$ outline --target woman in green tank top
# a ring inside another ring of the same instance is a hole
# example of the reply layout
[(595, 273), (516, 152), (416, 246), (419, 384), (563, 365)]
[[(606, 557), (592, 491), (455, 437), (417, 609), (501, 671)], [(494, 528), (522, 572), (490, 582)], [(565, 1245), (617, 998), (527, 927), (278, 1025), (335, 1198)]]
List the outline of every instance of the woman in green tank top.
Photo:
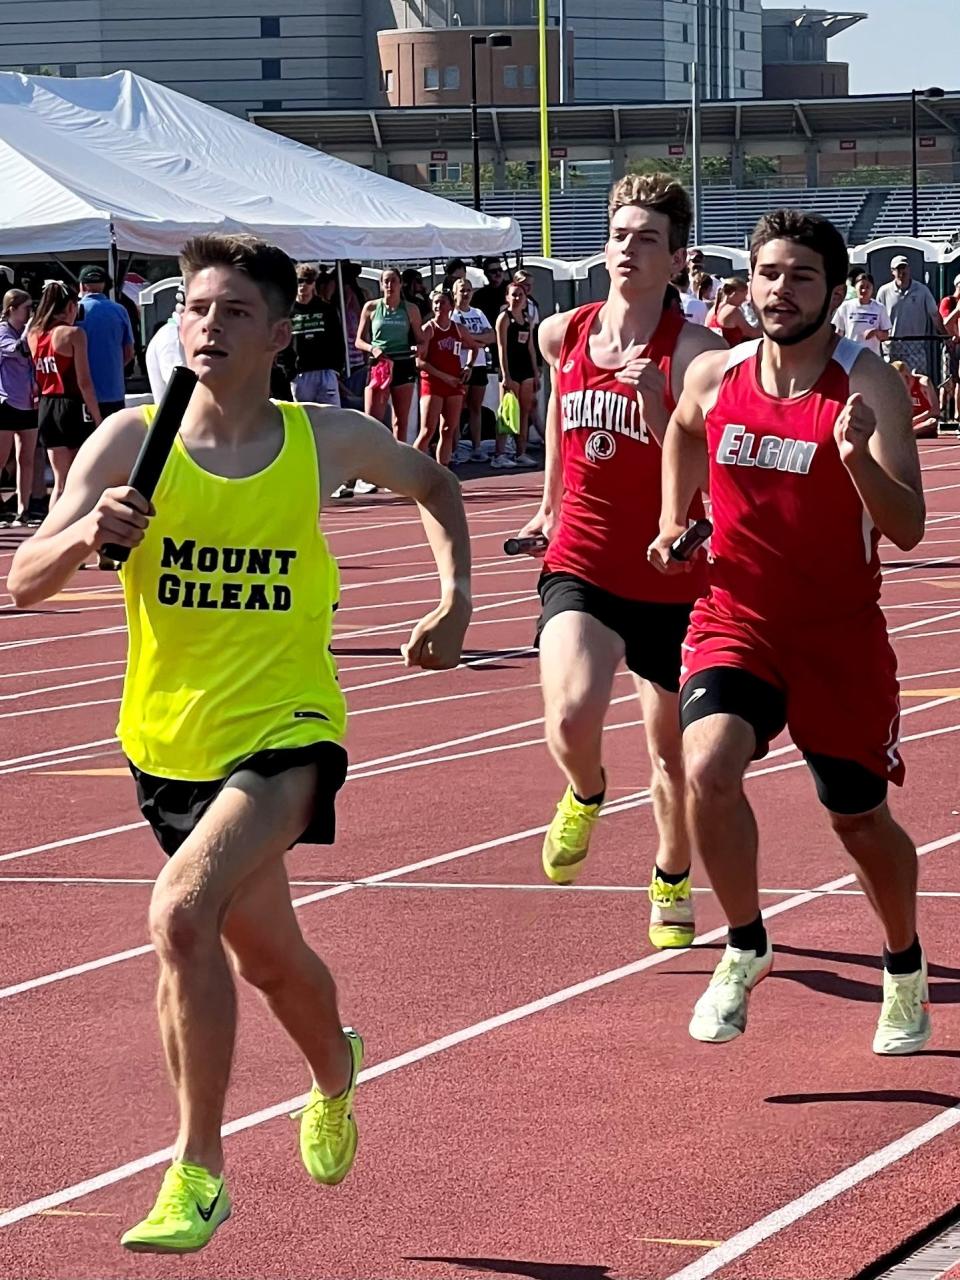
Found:
[(364, 397), (365, 413), (384, 422), (388, 402), (392, 402), (394, 434), (399, 441), (406, 442), (412, 399), (418, 380), (416, 357), (423, 340), (419, 311), (415, 305), (404, 300), (401, 293), (401, 277), (397, 268), (386, 268), (381, 275), (381, 299), (366, 303), (362, 310), (356, 338), (356, 349), (370, 354), (371, 371)]

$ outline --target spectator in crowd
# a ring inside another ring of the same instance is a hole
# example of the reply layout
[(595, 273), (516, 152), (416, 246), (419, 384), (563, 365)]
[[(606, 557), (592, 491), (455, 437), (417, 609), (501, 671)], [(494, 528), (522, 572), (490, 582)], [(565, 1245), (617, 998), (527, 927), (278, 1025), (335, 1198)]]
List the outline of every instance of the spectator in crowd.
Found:
[(489, 257), (483, 261), (483, 270), (488, 283), (476, 290), (473, 300), (473, 305), (484, 313), (491, 328), (495, 327), (499, 315), (506, 304), (506, 295), (508, 284), (501, 258)]
[(345, 387), (340, 397), (347, 407), (362, 408), (367, 376), (367, 364), (365, 356), (355, 345), (361, 312), (368, 298), (360, 286), (360, 266), (346, 260), (341, 265), (347, 346), (349, 369)]
[[(521, 284), (512, 281), (507, 290), (506, 309), (498, 316), (495, 327), (501, 374), (501, 400), (508, 391), (516, 395), (520, 406), (520, 422), (516, 445), (516, 465), (529, 467), (537, 465), (527, 452), (527, 443), (531, 410), (538, 390), (537, 364), (533, 339), (533, 324), (527, 308), (527, 296)], [(502, 467), (501, 458), (505, 456), (505, 437), (499, 436), (497, 442), (497, 455), (491, 464), (495, 467)]]
[(29, 294), (19, 289), (10, 289), (4, 293), (0, 310), (0, 473), (7, 463), (15, 442), (16, 472), (16, 510), (0, 515), (0, 519), (10, 519), (17, 526), (40, 525), (43, 517), (31, 510), (30, 502), (34, 476), (34, 462), (37, 444), (38, 424), (36, 401), (37, 395), (33, 363), (24, 335), (32, 309), (32, 300)]
[(134, 354), (124, 367), (125, 378), (131, 377), (138, 369), (142, 372), (146, 372), (145, 353), (142, 337), (142, 322), (140, 309), (137, 303), (122, 286), (117, 297), (117, 301), (127, 314), (130, 323), (133, 336)]
[(79, 277), (82, 315), (81, 325), (86, 337), (90, 372), (96, 392), (101, 419), (125, 407), (124, 369), (134, 357), (135, 349), (132, 325), (125, 309), (106, 295), (111, 280), (104, 268), (95, 265), (83, 267)]
[[(428, 453), (438, 425), (441, 431), (436, 460), (442, 465), (449, 465), (458, 435), (464, 396), (465, 371), (461, 362), (461, 352), (466, 346), (472, 358), (479, 348), (452, 318), (453, 303), (449, 293), (440, 287), (434, 289), (430, 296), (434, 316), (423, 326), (423, 342), (417, 362), (420, 370), (420, 429), (414, 445), (417, 449)], [(463, 276), (456, 283), (463, 284)]]
[(452, 295), (453, 286), (456, 280), (467, 277), (467, 266), (462, 258), (451, 258), (445, 265), (444, 277), (441, 286), (445, 292)]
[(408, 268), (401, 274), (402, 294), (405, 301), (413, 303), (419, 310), (422, 321), (429, 320), (433, 314), (430, 299), (421, 272), (414, 268)]
[(679, 296), (680, 307), (686, 319), (692, 323), (705, 325), (710, 308), (706, 302), (695, 296), (692, 290), (690, 274), (686, 267), (672, 276), (671, 283)]
[(712, 275), (702, 270), (690, 269), (691, 292), (697, 299), (708, 304), (712, 304), (715, 299), (717, 288), (717, 282)]
[(937, 345), (925, 339), (938, 335), (945, 336), (946, 331), (933, 295), (925, 284), (913, 280), (909, 261), (905, 255), (897, 255), (891, 261), (892, 280), (882, 285), (877, 294), (877, 300), (885, 309), (891, 321), (888, 355), (891, 360), (902, 360), (912, 368), (918, 368), (926, 375), (935, 367), (934, 358), (940, 354), (932, 349)]
[(291, 343), (281, 355), (280, 362), (293, 385), (294, 398), (299, 402), (314, 403), (340, 407), (340, 372), (345, 368), (345, 351), (342, 322), (336, 307), (328, 300), (336, 280), (324, 270), (320, 271), (308, 264), (302, 263), (297, 266), (297, 296), (291, 317), (292, 331)]
[(167, 321), (157, 329), (147, 346), (145, 360), (152, 397), (155, 403), (159, 402), (175, 367), (187, 363), (180, 336), (180, 323), (185, 301), (184, 289), (182, 281), (176, 291), (173, 311)]
[(748, 291), (747, 281), (739, 277), (731, 277), (724, 280), (717, 293), (714, 304), (705, 321), (706, 326), (719, 333), (731, 347), (741, 342), (760, 336), (760, 330), (749, 323), (741, 308), (747, 299)]
[(913, 416), (913, 425), (914, 435), (918, 438), (936, 437), (938, 430), (939, 410), (936, 392), (930, 379), (918, 369), (911, 370), (902, 360), (892, 360), (891, 364), (898, 372), (910, 397)]
[(877, 354), (882, 354), (880, 344), (890, 337), (891, 320), (884, 307), (874, 297), (874, 279), (862, 270), (855, 284), (855, 295), (841, 303), (833, 317), (834, 328), (842, 336), (866, 346)]
[(941, 300), (939, 310), (947, 333), (950, 339), (947, 349), (947, 376), (940, 388), (941, 413), (944, 418), (955, 421), (960, 420), (960, 274), (953, 279), (954, 291)]
[(686, 258), (687, 268), (692, 278), (697, 275), (707, 275), (713, 283), (714, 291), (718, 289), (721, 282), (707, 271), (703, 252), (699, 247), (691, 246), (686, 250)]
[(388, 404), (392, 404), (394, 435), (404, 443), (411, 405), (418, 380), (416, 361), (418, 350), (424, 343), (418, 308), (402, 298), (400, 273), (395, 267), (387, 267), (380, 273), (381, 295), (380, 300), (367, 302), (362, 309), (356, 341), (357, 349), (368, 354), (371, 362), (370, 375), (365, 394), (365, 413), (379, 420), (384, 420)]
[(471, 362), (469, 350), (465, 346), (461, 346), (461, 363), (465, 371), (469, 369), (465, 395), (472, 449), (471, 460), (480, 461), (485, 457), (481, 449), (482, 421), (482, 407), (486, 388), (488, 384), (488, 359), (487, 348), (494, 342), (496, 337), (494, 329), (481, 309), (473, 305), (474, 291), (470, 279), (464, 278), (455, 283), (453, 321), (479, 344), (479, 349)]
[(862, 276), (866, 274), (862, 265), (853, 265), (848, 271), (846, 277), (846, 290), (845, 301), (856, 301), (858, 297), (857, 290), (857, 283)]
[(44, 289), (28, 333), (29, 349), (34, 362), (39, 396), (38, 419), (40, 440), (48, 452), (54, 478), (50, 504), (51, 509), (62, 492), (67, 475), (79, 448), (101, 421), (102, 415), (89, 363), (87, 334), (77, 323), (79, 306), (75, 293), (59, 281), (52, 281)]

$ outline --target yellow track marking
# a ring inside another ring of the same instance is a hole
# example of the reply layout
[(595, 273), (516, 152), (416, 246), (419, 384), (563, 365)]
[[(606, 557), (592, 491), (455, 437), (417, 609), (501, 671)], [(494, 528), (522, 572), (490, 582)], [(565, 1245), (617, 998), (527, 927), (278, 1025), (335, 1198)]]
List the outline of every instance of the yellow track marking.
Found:
[(721, 1245), (725, 1242), (719, 1240), (686, 1239), (674, 1238), (640, 1237), (633, 1237), (640, 1242), (664, 1244), (685, 1247), (692, 1247), (713, 1248)]
[(919, 689), (901, 690), (901, 697), (960, 697), (960, 688), (942, 688), (938, 689)]

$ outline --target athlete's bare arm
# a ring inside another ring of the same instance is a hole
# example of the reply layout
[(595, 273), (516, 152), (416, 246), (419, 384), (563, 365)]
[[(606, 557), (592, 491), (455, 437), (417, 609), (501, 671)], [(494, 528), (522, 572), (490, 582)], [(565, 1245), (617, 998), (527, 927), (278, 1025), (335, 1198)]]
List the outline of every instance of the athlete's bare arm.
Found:
[(648, 558), (655, 567), (665, 573), (688, 572), (691, 563), (674, 561), (669, 553), (670, 544), (686, 529), (689, 509), (695, 495), (702, 485), (707, 465), (705, 417), (717, 399), (727, 359), (726, 350), (710, 350), (701, 354), (690, 363), (677, 407), (670, 420), (663, 443), (662, 486), (662, 501), (659, 536), (648, 549)]
[(63, 495), (35, 534), (18, 547), (8, 579), (8, 587), (18, 608), (29, 608), (61, 590), (90, 553), (99, 550), (106, 542), (133, 548), (141, 542), (153, 507), (126, 483), (144, 438), (145, 424), (139, 409), (123, 410), (106, 419), (80, 449), (68, 475)]
[(846, 467), (874, 524), (880, 532), (902, 550), (911, 550), (923, 537), (926, 515), (918, 450), (913, 432), (910, 400), (899, 374), (872, 352), (866, 351), (859, 356), (850, 374), (850, 397), (837, 421), (834, 433), (841, 459)]
[(562, 497), (562, 472), (560, 464), (560, 408), (557, 397), (555, 373), (567, 324), (573, 311), (551, 315), (543, 321), (538, 330), (539, 347), (551, 374), (551, 389), (547, 408), (544, 445), (545, 461), (543, 494), (539, 511), (518, 533), (519, 538), (542, 534), (548, 541), (557, 525)]
[(464, 636), (471, 614), (469, 533), (459, 484), (450, 472), (424, 453), (397, 442), (380, 424), (358, 411), (307, 405), (314, 426), (324, 495), (356, 476), (417, 501), (424, 527), (436, 562), (441, 584), (441, 602), (414, 629), (402, 651), (407, 665), (436, 669), (454, 668), (460, 659)]

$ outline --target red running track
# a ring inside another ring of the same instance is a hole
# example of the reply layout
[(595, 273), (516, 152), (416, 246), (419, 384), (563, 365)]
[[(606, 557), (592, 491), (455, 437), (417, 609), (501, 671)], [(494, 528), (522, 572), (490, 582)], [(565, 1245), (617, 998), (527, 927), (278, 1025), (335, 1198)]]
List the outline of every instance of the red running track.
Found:
[[(0, 1033), (5, 1063), (0, 1085), (0, 1275), (20, 1278), (152, 1276), (424, 1280), (484, 1274), (560, 1280), (845, 1280), (954, 1205), (958, 1182), (956, 1069), (960, 980), (955, 937), (960, 811), (955, 780), (960, 706), (960, 445), (939, 441), (922, 446), (931, 517), (925, 544), (908, 556), (886, 547), (885, 600), (903, 675), (908, 784), (895, 809), (922, 848), (922, 934), (930, 957), (936, 1034), (926, 1052), (911, 1059), (876, 1059), (869, 1050), (879, 999), (879, 935), (788, 739), (752, 771), (749, 789), (761, 827), (764, 898), (778, 955), (773, 977), (755, 994), (747, 1036), (725, 1047), (690, 1041), (685, 1022), (722, 945), (721, 917), (708, 891), (697, 894), (700, 946), (681, 954), (649, 951), (644, 890), (655, 845), (638, 708), (621, 676), (606, 736), (611, 799), (580, 886), (562, 891), (541, 882), (538, 845), (562, 784), (545, 753), (533, 635), (536, 566), (503, 558), (499, 546), (536, 507), (537, 480), (505, 476), (464, 486), (474, 540), (476, 611), (463, 667), (445, 674), (405, 672), (396, 650), (436, 594), (430, 554), (413, 508), (387, 497), (358, 501), (325, 517), (345, 584), (335, 641), (351, 711), (351, 774), (339, 807), (340, 836), (335, 849), (298, 849), (289, 860), (304, 932), (336, 969), (345, 1017), (363, 1030), (369, 1051), (357, 1108), (362, 1140), (355, 1172), (338, 1190), (317, 1189), (300, 1168), (290, 1111), (307, 1084), (296, 1055), (250, 994), (244, 992), (226, 1152), (236, 1215), (200, 1257), (171, 1261), (122, 1254), (116, 1238), (151, 1202), (175, 1123), (153, 1018), (154, 960), (146, 944), (145, 911), (160, 854), (140, 820), (113, 735), (125, 644), (116, 579), (87, 571), (45, 609), (21, 615), (0, 597), (0, 724), (2, 731)], [(19, 533), (0, 533), (0, 571), (5, 572)]]

